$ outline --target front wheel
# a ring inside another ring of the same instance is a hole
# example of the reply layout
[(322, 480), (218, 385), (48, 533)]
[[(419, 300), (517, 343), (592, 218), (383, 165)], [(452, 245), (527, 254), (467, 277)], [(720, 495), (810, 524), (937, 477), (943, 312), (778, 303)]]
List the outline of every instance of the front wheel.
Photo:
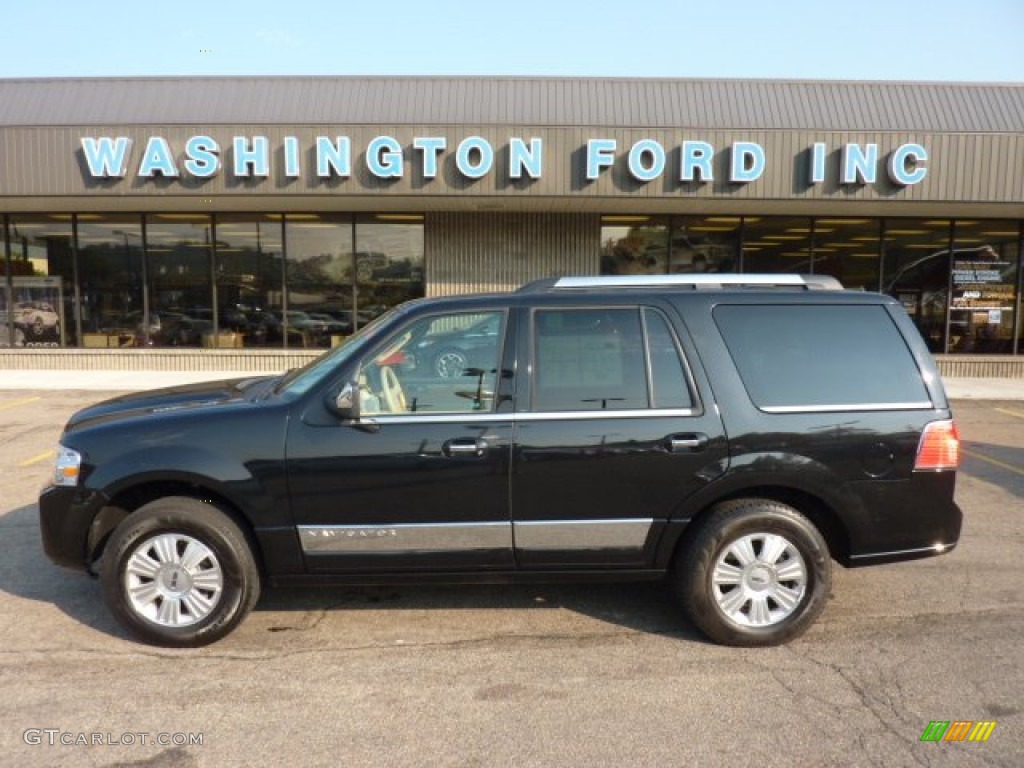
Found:
[(103, 556), (100, 573), (104, 598), (113, 615), (125, 628), (144, 641), (163, 646), (196, 647), (212, 643), (229, 633), (250, 611), (259, 597), (259, 573), (247, 539), (236, 523), (215, 506), (187, 497), (168, 497), (148, 503), (122, 521), (114, 531)]
[(831, 561), (827, 546), (819, 531), (806, 517), (787, 505), (767, 499), (742, 499), (718, 505), (680, 552), (673, 570), (674, 587), (689, 617), (707, 636), (719, 643), (735, 646), (766, 646), (782, 644), (802, 634), (816, 619), (823, 609), (831, 588)]

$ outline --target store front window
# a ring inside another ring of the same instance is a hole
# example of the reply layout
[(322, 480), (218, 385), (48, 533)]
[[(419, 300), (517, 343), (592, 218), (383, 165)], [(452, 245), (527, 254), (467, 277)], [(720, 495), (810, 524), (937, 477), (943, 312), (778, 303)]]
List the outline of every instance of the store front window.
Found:
[(214, 331), (212, 276), (212, 221), (210, 216), (185, 214), (157, 214), (147, 217), (145, 234), (149, 285), (149, 313), (143, 324), (143, 335), (152, 346), (214, 347), (219, 341)]
[(283, 307), (283, 281), (284, 277), (282, 216), (271, 214), (218, 215), (216, 219), (217, 244), (215, 258), (218, 334), (218, 346), (231, 348), (281, 346), (280, 314)]
[(835, 276), (847, 289), (879, 291), (881, 248), (881, 220), (873, 218), (820, 218), (814, 220), (814, 250), (813, 273)]
[(145, 271), (141, 216), (82, 214), (77, 217), (77, 236), (80, 291), (80, 315), (78, 319), (82, 334), (82, 347), (93, 348), (140, 346), (144, 341), (144, 302), (143, 291)]
[(668, 267), (668, 256), (670, 233), (668, 217), (636, 216), (623, 215), (617, 216), (602, 216), (601, 225), (601, 274), (666, 274)]
[(395, 305), (425, 295), (423, 216), (408, 214), (384, 214), (353, 217), (312, 214), (287, 214), (286, 222), (289, 346), (327, 346), (340, 343), (345, 337)]
[(359, 324), (364, 324), (394, 306), (408, 300), (423, 296), (425, 292), (424, 253), (424, 238), (422, 216), (395, 214), (370, 215), (357, 217), (355, 231), (356, 291), (357, 317)]
[(5, 271), (9, 278), (3, 306), (0, 311), (8, 327), (0, 340), (5, 346), (46, 347), (75, 346), (76, 340), (73, 324), (66, 322), (73, 317), (74, 268), (72, 247), (73, 237), (71, 214), (21, 215), (8, 217), (8, 241), (6, 245), (10, 258)]
[(1016, 287), (1019, 257), (1019, 234), (1014, 227), (1009, 227), (998, 221), (972, 220), (956, 220), (954, 224), (949, 333), (949, 352), (1006, 353), (1013, 351), (1015, 319)]
[(718, 216), (705, 217), (673, 217), (672, 221), (669, 254), (669, 273), (725, 273), (739, 271), (739, 249), (742, 217)]
[(279, 333), (285, 336), (288, 347), (326, 347), (352, 333), (357, 326), (354, 308), (353, 226), (351, 217), (314, 214), (288, 214), (285, 218), (285, 231), (287, 250), (287, 312), (272, 312), (280, 322)]
[(743, 271), (747, 273), (811, 273), (813, 269), (813, 247), (812, 226), (810, 218), (794, 217), (773, 217), (765, 218), (747, 217), (744, 221), (743, 260)]
[(885, 224), (882, 242), (884, 271), (883, 292), (896, 297), (914, 321), (932, 353), (945, 352), (947, 310), (951, 262), (949, 250), (952, 222), (944, 219), (888, 219)]
[(620, 215), (602, 216), (601, 239), (601, 274), (648, 274), (733, 272), (738, 270), (739, 240), (742, 218), (737, 216), (721, 216), (699, 217), (693, 216), (659, 217)]

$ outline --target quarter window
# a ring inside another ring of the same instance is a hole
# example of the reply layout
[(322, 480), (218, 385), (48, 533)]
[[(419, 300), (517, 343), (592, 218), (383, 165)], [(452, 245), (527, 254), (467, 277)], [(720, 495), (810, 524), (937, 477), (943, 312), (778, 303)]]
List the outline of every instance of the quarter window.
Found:
[(789, 306), (725, 305), (714, 309), (714, 317), (752, 401), (763, 410), (817, 410), (865, 406), (928, 407), (930, 403), (917, 366), (895, 323), (883, 306)]

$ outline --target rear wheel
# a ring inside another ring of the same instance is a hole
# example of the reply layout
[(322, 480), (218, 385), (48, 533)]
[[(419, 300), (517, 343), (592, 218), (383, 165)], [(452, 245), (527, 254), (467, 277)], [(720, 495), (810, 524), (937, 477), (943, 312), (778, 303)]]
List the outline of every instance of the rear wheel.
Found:
[(787, 505), (767, 499), (743, 499), (723, 503), (717, 506), (679, 553), (673, 571), (674, 586), (688, 616), (708, 637), (722, 644), (738, 646), (766, 646), (784, 643), (802, 634), (816, 619), (823, 609), (831, 588), (831, 561), (826, 543), (817, 529), (806, 517)]
[(187, 497), (168, 497), (146, 504), (119, 524), (107, 545), (100, 571), (104, 599), (117, 620), (140, 639), (163, 646), (194, 647), (212, 643), (229, 633), (251, 610), (259, 596), (259, 573), (246, 537), (232, 519), (213, 505)]

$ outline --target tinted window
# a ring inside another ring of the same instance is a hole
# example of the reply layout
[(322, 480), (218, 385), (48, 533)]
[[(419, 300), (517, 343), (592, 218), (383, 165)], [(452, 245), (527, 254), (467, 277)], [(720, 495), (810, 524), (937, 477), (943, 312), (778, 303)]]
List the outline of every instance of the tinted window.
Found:
[(651, 310), (645, 310), (644, 315), (648, 339), (653, 401), (653, 406), (657, 408), (684, 408), (691, 407), (693, 403), (679, 351), (674, 338), (664, 317), (658, 312)]
[(899, 404), (927, 404), (929, 400), (917, 367), (906, 344), (885, 308), (880, 306), (719, 306), (713, 314), (753, 402), (762, 408)]
[(533, 409), (543, 411), (613, 410), (647, 408), (648, 402), (639, 309), (589, 309), (585, 310), (540, 310), (535, 315), (535, 369)]

